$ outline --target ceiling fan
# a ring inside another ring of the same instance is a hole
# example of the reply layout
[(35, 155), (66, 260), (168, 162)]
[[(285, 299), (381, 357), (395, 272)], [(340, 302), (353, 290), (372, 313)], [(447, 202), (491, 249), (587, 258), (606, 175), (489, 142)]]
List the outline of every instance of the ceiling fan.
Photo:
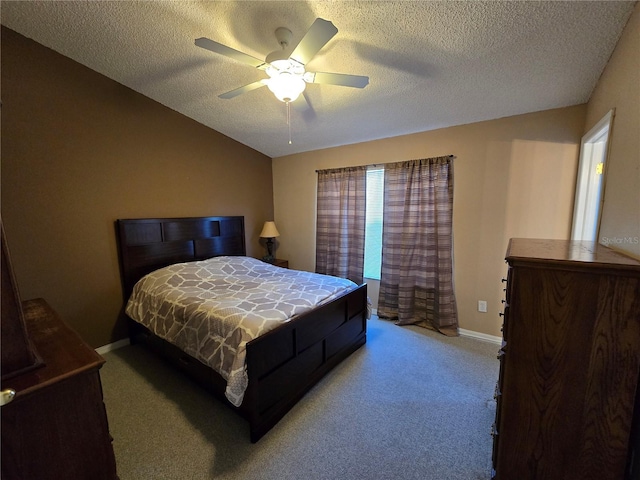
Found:
[(266, 72), (268, 78), (251, 83), (219, 95), (223, 99), (231, 99), (243, 93), (265, 86), (269, 88), (279, 100), (288, 104), (295, 101), (305, 89), (307, 83), (326, 84), (358, 88), (364, 88), (369, 82), (369, 77), (347, 74), (305, 71), (305, 67), (308, 63), (329, 41), (339, 31), (331, 22), (323, 19), (317, 18), (299, 43), (294, 47), (290, 46), (292, 33), (288, 28), (280, 27), (275, 31), (276, 38), (283, 49), (268, 54), (264, 61), (204, 37), (195, 40), (195, 44), (200, 47), (236, 60)]

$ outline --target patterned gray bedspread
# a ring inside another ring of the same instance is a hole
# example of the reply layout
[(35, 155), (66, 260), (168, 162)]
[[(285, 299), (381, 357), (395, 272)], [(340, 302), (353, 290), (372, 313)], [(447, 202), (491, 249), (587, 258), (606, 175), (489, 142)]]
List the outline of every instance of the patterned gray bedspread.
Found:
[(227, 381), (226, 397), (234, 406), (240, 406), (248, 383), (245, 361), (246, 343), (294, 317), (332, 299), (358, 285), (346, 279), (277, 267), (249, 257), (224, 256), (195, 262), (177, 264), (157, 270), (142, 278), (135, 286), (126, 308), (127, 315), (148, 328), (154, 333), (215, 370)]

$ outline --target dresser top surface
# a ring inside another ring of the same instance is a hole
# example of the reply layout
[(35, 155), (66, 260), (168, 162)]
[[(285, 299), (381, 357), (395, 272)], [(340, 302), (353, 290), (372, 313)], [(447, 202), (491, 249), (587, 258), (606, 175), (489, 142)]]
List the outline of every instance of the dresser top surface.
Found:
[(509, 243), (506, 258), (509, 262), (518, 260), (536, 262), (546, 262), (590, 266), (594, 267), (599, 266), (618, 267), (640, 272), (640, 261), (595, 242), (564, 240), (536, 239), (512, 238)]
[(83, 341), (79, 335), (67, 325), (43, 299), (33, 299), (22, 302), (27, 330), (38, 355), (42, 358), (43, 364), (22, 375), (15, 376), (3, 382), (3, 388), (13, 388), (18, 393), (16, 399), (35, 392), (47, 386), (83, 372), (100, 369), (105, 360)]

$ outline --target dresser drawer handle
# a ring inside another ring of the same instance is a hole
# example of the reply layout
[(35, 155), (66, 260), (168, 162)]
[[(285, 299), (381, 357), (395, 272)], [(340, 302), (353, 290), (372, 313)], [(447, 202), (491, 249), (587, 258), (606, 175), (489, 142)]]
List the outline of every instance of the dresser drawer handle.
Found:
[(0, 392), (0, 406), (3, 406), (9, 403), (14, 399), (16, 394), (15, 390), (11, 389), (5, 389)]

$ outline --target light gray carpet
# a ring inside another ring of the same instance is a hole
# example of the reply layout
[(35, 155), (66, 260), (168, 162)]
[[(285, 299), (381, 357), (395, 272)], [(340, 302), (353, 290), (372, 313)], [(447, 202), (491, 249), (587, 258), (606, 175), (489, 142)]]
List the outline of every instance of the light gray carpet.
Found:
[(142, 347), (128, 346), (106, 354), (107, 362), (101, 372), (104, 394), (120, 480), (173, 479), (278, 479), (405, 479), (472, 480), (489, 479), (491, 450), (490, 428), (494, 420), (495, 405), (492, 400), (498, 372), (497, 345), (464, 337), (451, 338), (417, 327), (401, 327), (374, 317), (368, 322), (368, 342), (335, 369), (316, 386), (257, 444), (250, 444), (247, 422), (230, 409)]

